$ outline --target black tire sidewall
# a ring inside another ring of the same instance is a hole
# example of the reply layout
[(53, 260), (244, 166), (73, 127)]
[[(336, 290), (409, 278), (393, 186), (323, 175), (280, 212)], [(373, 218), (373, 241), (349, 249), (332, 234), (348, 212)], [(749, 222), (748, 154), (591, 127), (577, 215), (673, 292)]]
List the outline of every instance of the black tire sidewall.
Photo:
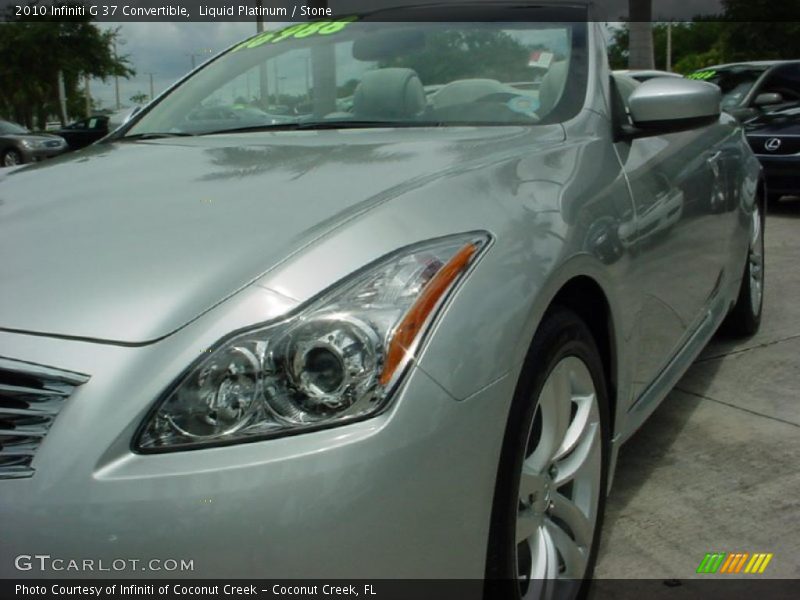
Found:
[(602, 447), (602, 468), (599, 494), (598, 515), (585, 578), (577, 597), (585, 595), (596, 562), (605, 505), (610, 447), (608, 398), (603, 366), (598, 349), (589, 329), (575, 313), (566, 309), (557, 308), (548, 312), (537, 332), (525, 359), (509, 413), (497, 476), (487, 557), (486, 575), (487, 581), (486, 598), (518, 598), (515, 557), (515, 529), (521, 467), (528, 436), (537, 405), (535, 401), (551, 371), (561, 359), (574, 355), (585, 363), (592, 377), (596, 389), (600, 415)]

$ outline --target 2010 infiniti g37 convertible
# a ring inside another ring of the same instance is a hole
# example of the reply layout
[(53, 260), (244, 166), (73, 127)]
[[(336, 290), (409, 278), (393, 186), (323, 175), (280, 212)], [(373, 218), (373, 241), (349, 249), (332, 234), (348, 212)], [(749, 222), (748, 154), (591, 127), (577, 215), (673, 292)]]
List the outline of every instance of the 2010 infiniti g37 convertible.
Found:
[(764, 202), (760, 168), (734, 118), (721, 114), (719, 88), (704, 82), (660, 77), (641, 84), (609, 71), (600, 25), (586, 21), (585, 9), (543, 5), (531, 9), (492, 8), (466, 23), (357, 19), (297, 24), (248, 39), (186, 77), (105, 142), (44, 164), (12, 170), (0, 182), (0, 437), (0, 511), (3, 523), (0, 568), (5, 576), (98, 575), (17, 560), (20, 555), (46, 554), (55, 559), (191, 559), (195, 576), (299, 577), (484, 578), (514, 581), (511, 594), (534, 598), (593, 573), (606, 493), (619, 447), (646, 420), (723, 321), (743, 335), (757, 330), (762, 307)]

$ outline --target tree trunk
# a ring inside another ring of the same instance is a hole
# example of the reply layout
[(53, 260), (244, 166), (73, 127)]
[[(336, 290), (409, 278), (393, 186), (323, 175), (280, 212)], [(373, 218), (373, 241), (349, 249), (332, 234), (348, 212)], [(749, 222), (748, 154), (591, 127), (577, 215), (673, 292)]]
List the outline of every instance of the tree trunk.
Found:
[(652, 7), (651, 0), (629, 0), (629, 32), (630, 36), (629, 47), (629, 69), (654, 69), (654, 54), (652, 30)]

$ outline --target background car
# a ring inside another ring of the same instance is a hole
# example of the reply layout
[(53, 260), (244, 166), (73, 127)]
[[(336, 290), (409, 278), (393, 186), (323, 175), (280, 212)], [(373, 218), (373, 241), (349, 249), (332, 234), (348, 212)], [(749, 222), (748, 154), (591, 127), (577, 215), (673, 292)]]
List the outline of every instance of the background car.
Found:
[(34, 134), (20, 125), (9, 121), (0, 120), (0, 164), (4, 167), (10, 167), (55, 156), (68, 150), (66, 140), (56, 135), (48, 134)]
[(784, 104), (789, 105), (800, 101), (800, 59), (790, 61), (758, 61), (728, 64), (708, 67), (690, 74), (687, 78), (703, 80), (716, 84), (722, 89), (722, 108), (742, 121), (752, 118), (768, 108), (775, 108)]
[(66, 140), (71, 150), (76, 150), (84, 147), (100, 139), (109, 133), (109, 115), (96, 115), (91, 117), (77, 121), (55, 131), (55, 133)]
[(761, 162), (765, 173), (769, 200), (775, 201), (786, 195), (800, 196), (800, 102), (791, 107), (767, 112), (745, 123), (746, 134), (749, 144)]

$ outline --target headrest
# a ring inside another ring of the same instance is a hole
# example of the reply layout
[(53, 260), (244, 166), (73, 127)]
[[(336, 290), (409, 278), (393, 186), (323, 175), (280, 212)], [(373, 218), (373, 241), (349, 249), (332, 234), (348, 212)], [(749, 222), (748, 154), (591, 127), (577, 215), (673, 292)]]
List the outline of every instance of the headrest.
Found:
[(414, 70), (405, 68), (385, 68), (366, 72), (363, 76), (354, 96), (354, 111), (356, 115), (363, 118), (386, 119), (398, 119), (415, 117), (424, 111), (426, 103), (424, 88), (418, 76)]
[(546, 116), (558, 103), (564, 91), (566, 84), (568, 69), (568, 65), (566, 61), (560, 61), (554, 63), (544, 76), (541, 83), (539, 91), (539, 101), (540, 105), (537, 111), (540, 117)]

